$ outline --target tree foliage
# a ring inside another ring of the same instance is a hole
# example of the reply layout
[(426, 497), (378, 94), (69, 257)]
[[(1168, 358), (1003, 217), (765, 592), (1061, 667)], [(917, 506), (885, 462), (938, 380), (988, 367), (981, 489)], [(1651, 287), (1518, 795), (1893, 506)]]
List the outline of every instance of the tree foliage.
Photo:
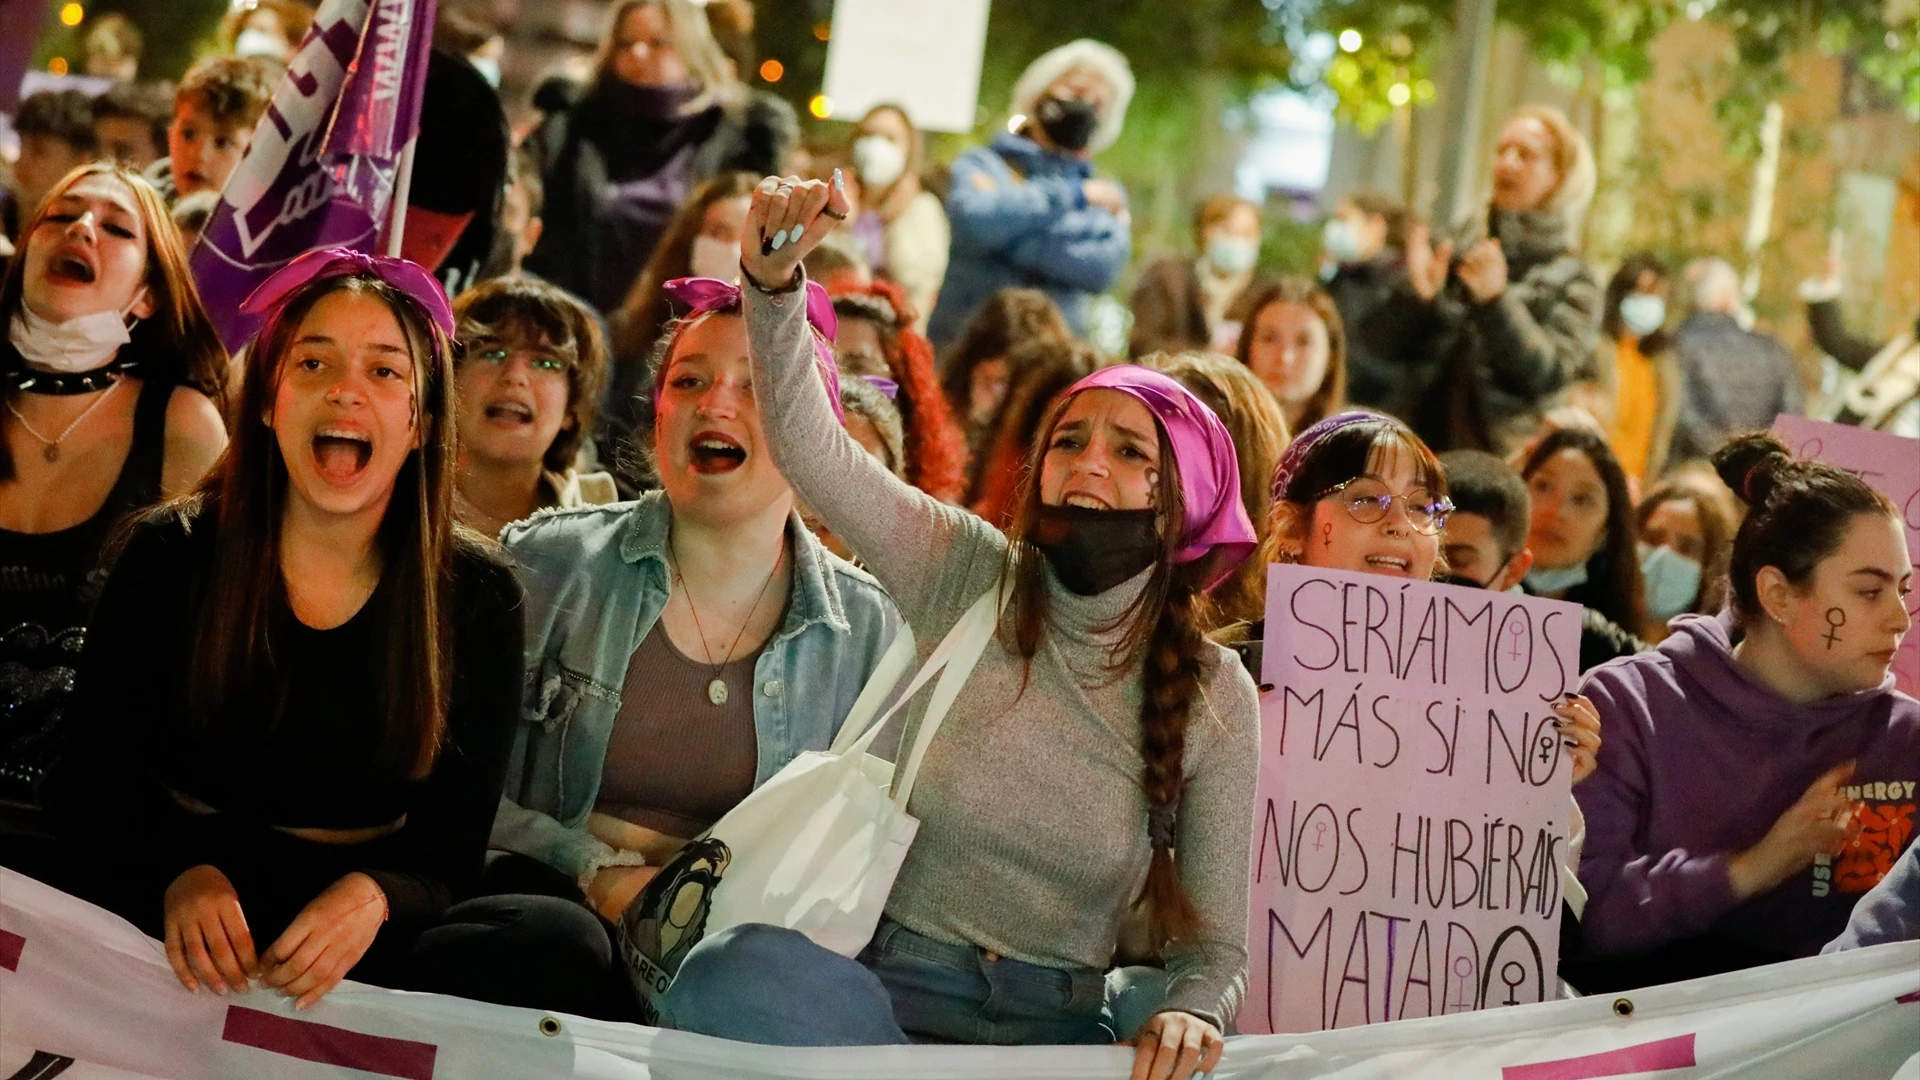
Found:
[[(1920, 119), (1920, 0), (1510, 0), (1497, 8), (1500, 21), (1518, 30), (1541, 59), (1580, 77), (1592, 69), (1608, 87), (1632, 86), (1649, 75), (1652, 39), (1676, 19), (1702, 19), (1726, 25), (1735, 40), (1731, 90), (1716, 106), (1731, 133), (1753, 132), (1764, 105), (1788, 88), (1785, 58), (1810, 47), (1849, 58), (1886, 93)], [(1325, 85), (1337, 95), (1341, 117), (1370, 129), (1391, 114), (1388, 93), (1397, 82), (1414, 86), (1433, 77), (1432, 58), (1451, 26), (1454, 0), (1278, 0), (1277, 14), (1290, 38), (1302, 42), (1314, 35), (1358, 31), (1363, 44), (1294, 73), (1295, 81)]]

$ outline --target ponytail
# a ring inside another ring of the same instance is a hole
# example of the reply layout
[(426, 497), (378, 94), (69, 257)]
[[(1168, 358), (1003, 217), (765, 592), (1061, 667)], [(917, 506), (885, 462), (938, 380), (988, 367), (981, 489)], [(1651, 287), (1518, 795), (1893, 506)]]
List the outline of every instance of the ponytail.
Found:
[(1734, 437), (1713, 455), (1712, 463), (1719, 476), (1750, 508), (1735, 537), (1729, 569), (1733, 609), (1738, 616), (1749, 618), (1762, 615), (1755, 578), (1764, 567), (1776, 567), (1795, 587), (1806, 585), (1816, 566), (1842, 545), (1847, 527), (1855, 516), (1869, 512), (1891, 516), (1896, 512), (1887, 498), (1851, 473), (1822, 462), (1794, 458), (1783, 444), (1767, 433), (1752, 433)]

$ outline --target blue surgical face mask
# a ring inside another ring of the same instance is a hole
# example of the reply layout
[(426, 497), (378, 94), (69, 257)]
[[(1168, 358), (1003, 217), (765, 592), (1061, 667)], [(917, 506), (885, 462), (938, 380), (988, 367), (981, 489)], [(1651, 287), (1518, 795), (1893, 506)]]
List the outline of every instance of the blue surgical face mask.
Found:
[(1206, 259), (1213, 269), (1223, 276), (1232, 277), (1246, 272), (1252, 269), (1258, 257), (1258, 241), (1232, 237), (1216, 237), (1208, 241), (1206, 248)]
[(1699, 593), (1703, 571), (1700, 563), (1679, 553), (1670, 547), (1639, 545), (1645, 604), (1648, 616), (1662, 623), (1690, 609)]
[(1579, 563), (1569, 567), (1556, 569), (1536, 567), (1527, 574), (1525, 580), (1528, 590), (1539, 595), (1559, 594), (1589, 581), (1586, 563)]
[(1638, 337), (1644, 337), (1659, 329), (1664, 323), (1666, 316), (1666, 307), (1664, 299), (1656, 294), (1634, 293), (1622, 299), (1620, 306), (1620, 317), (1626, 328)]
[(1361, 256), (1359, 238), (1349, 222), (1342, 218), (1336, 217), (1328, 219), (1323, 229), (1323, 243), (1327, 251), (1336, 261), (1344, 263), (1357, 261)]

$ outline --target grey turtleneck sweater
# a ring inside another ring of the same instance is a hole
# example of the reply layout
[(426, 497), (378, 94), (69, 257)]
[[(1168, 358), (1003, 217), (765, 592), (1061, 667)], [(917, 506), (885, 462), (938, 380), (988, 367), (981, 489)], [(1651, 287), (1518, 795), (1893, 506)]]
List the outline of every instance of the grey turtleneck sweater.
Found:
[[(1151, 855), (1140, 743), (1141, 662), (1108, 671), (1109, 657), (1126, 629), (1113, 625), (1141, 593), (1148, 573), (1093, 597), (1079, 597), (1061, 586), (1048, 570), (1050, 622), (1030, 666), (1010, 646), (1010, 622), (978, 663), (926, 755), (908, 810), (922, 822), (889, 901), (887, 915), (914, 932), (1047, 967), (1110, 967), (1120, 928), (1143, 882)], [(859, 556), (895, 599), (925, 657), (973, 602), (997, 584), (1009, 541), (983, 519), (939, 502), (895, 478), (840, 429), (815, 370), (800, 293), (766, 294), (744, 288), (753, 376), (771, 454), (798, 494)], [(1175, 847), (1181, 877), (1204, 922), (1201, 934), (1166, 951), (1171, 984), (1166, 1006), (1222, 1023), (1236, 1011), (1245, 984), (1249, 848), (1259, 729), (1256, 688), (1231, 651), (1209, 644), (1188, 731)], [(914, 704), (901, 745), (910, 746), (924, 706)]]

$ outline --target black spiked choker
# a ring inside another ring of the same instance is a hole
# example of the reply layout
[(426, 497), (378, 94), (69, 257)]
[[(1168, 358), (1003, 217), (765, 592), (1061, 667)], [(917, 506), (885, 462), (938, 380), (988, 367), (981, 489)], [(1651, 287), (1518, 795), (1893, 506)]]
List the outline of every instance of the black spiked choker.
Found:
[(5, 389), (56, 396), (84, 394), (106, 389), (117, 383), (123, 375), (138, 375), (139, 360), (117, 358), (101, 367), (86, 372), (52, 372), (22, 367), (0, 372), (0, 383)]

